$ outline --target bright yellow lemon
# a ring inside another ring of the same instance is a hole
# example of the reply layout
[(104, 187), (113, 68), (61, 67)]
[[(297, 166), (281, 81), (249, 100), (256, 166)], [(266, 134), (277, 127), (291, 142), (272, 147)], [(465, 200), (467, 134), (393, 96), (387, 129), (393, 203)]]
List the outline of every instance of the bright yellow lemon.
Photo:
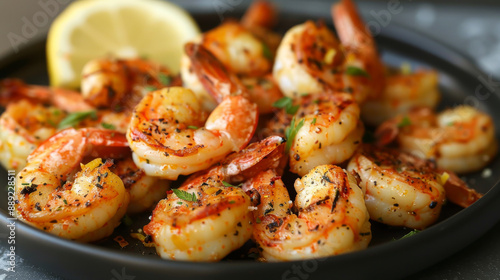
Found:
[(81, 71), (86, 62), (92, 59), (108, 56), (123, 58), (144, 57), (167, 66), (174, 72), (178, 72), (184, 44), (199, 34), (199, 28), (193, 19), (185, 10), (171, 3), (158, 0), (81, 0), (73, 3), (56, 18), (49, 31), (47, 43), (47, 57), (50, 82), (52, 86), (75, 88), (80, 87)]

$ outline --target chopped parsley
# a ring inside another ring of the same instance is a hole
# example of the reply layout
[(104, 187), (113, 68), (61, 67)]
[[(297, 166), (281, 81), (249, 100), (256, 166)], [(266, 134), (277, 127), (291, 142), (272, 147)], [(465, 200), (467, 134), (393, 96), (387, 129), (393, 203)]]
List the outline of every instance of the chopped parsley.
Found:
[(197, 201), (197, 198), (195, 193), (190, 193), (182, 190), (176, 189), (172, 189), (173, 193), (179, 198), (186, 201), (190, 201), (194, 202)]
[(103, 128), (113, 130), (117, 128), (112, 124), (105, 123), (103, 123), (105, 122), (101, 123), (101, 125)]
[(411, 231), (400, 238), (401, 239), (407, 238), (412, 236), (418, 233), (419, 232), (421, 231), (419, 230), (415, 229)]
[(160, 83), (166, 86), (170, 85), (172, 81), (171, 77), (165, 74), (161, 73), (158, 75), (158, 79)]
[(237, 185), (233, 185), (225, 181), (222, 181), (222, 184), (226, 187), (240, 187), (241, 185), (242, 184)]
[(187, 127), (190, 129), (195, 129), (195, 130), (199, 128), (200, 127), (195, 126), (191, 126), (191, 125)]
[(59, 123), (58, 128), (59, 129), (67, 128), (68, 127), (74, 127), (84, 120), (88, 118), (95, 120), (97, 119), (97, 112), (94, 110), (90, 110), (92, 111), (78, 112), (72, 113), (70, 114)]
[(401, 122), (397, 124), (398, 128), (406, 127), (407, 126), (411, 125), (411, 121), (409, 117), (407, 116), (406, 116), (400, 121)]
[(346, 69), (345, 73), (348, 75), (355, 76), (360, 76), (369, 78), (370, 77), (368, 73), (363, 69), (353, 66), (348, 66)]
[(286, 129), (285, 134), (285, 136), (287, 140), (285, 150), (287, 154), (290, 151), (291, 145), (298, 131), (304, 124), (304, 119), (301, 119), (297, 125), (294, 123), (296, 122), (295, 117), (294, 117), (291, 122), (290, 126)]
[(264, 43), (262, 43), (262, 50), (263, 56), (267, 59), (271, 61), (273, 60), (273, 55), (268, 45)]
[(273, 103), (273, 107), (278, 108), (284, 108), (287, 114), (289, 114), (293, 115), (298, 111), (299, 107), (299, 105), (293, 105), (293, 100), (289, 97), (284, 97), (280, 99)]
[(158, 89), (154, 86), (148, 85), (149, 86), (145, 86), (144, 89), (148, 92), (154, 91)]

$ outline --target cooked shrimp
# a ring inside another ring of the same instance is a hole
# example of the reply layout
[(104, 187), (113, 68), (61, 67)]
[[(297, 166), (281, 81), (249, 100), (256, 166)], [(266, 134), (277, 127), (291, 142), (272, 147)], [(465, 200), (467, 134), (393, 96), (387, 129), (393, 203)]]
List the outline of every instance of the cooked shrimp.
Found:
[(51, 105), (68, 112), (87, 111), (94, 109), (91, 105), (85, 102), (81, 94), (78, 92), (70, 90), (58, 88), (53, 88), (45, 86), (29, 85), (18, 79), (5, 79), (0, 81), (0, 105), (6, 107), (11, 102), (17, 101), (21, 99), (27, 99), (32, 101), (35, 103), (39, 103), (47, 105)]
[(120, 178), (109, 170), (110, 162), (104, 163), (97, 159), (83, 166), (81, 171), (75, 174), (83, 160), (88, 157), (102, 156), (103, 158), (116, 157), (128, 152), (127, 142), (124, 136), (107, 130), (89, 129), (67, 129), (50, 138), (37, 148), (28, 158), (28, 165), (17, 175), (16, 186), (16, 198), (18, 202), (16, 209), (18, 218), (38, 228), (60, 237), (82, 241), (94, 241), (109, 235), (119, 223), (127, 208), (129, 197)]
[(85, 65), (82, 71), (82, 80), (81, 84), (82, 94), (86, 101), (96, 107), (116, 109), (116, 108), (131, 109), (141, 100), (143, 96), (153, 88), (157, 89), (169, 86), (180, 86), (181, 82), (179, 77), (173, 75), (169, 69), (163, 66), (147, 60), (137, 58), (125, 60), (105, 58), (92, 60)]
[(283, 139), (279, 137), (273, 137), (251, 145), (246, 149), (229, 157), (223, 164), (219, 164), (206, 171), (192, 175), (184, 184), (159, 203), (153, 213), (151, 222), (144, 227), (144, 233), (151, 235), (159, 255), (163, 258), (179, 260), (204, 261), (216, 261), (223, 258), (232, 251), (240, 247), (251, 237), (253, 229), (252, 216), (250, 209), (251, 199), (241, 188), (229, 185), (232, 183), (238, 183), (253, 176), (261, 170), (276, 167), (282, 152)]
[(369, 218), (363, 197), (363, 190), (357, 185), (356, 180), (351, 174), (336, 166), (330, 165), (323, 165), (315, 168), (302, 178), (295, 181), (295, 188), (297, 192), (294, 205), (297, 214), (292, 213), (292, 204), (287, 190), (279, 176), (272, 170), (265, 171), (246, 182), (243, 187), (246, 190), (256, 190), (260, 195), (260, 202), (257, 206), (257, 210), (253, 212), (256, 224), (253, 234), (253, 238), (262, 250), (263, 257), (268, 261), (276, 261), (295, 260), (336, 255), (366, 248), (371, 240), (371, 232)]
[[(295, 102), (300, 107), (295, 115), (296, 123), (304, 122), (301, 128), (297, 128), (297, 132), (294, 139), (286, 139), (291, 142), (289, 155), (290, 171), (301, 176), (307, 174), (310, 170), (319, 165), (326, 164), (339, 164), (349, 159), (361, 142), (364, 131), (363, 125), (359, 120), (359, 116), (360, 112), (359, 107), (349, 94), (325, 94), (317, 96), (310, 95), (302, 97)], [(286, 110), (278, 111), (278, 116), (272, 119), (268, 124), (268, 128), (272, 133), (278, 133), (290, 123), (286, 118), (291, 119), (291, 115), (287, 114)]]
[(172, 180), (176, 180), (179, 175), (188, 175), (198, 171), (203, 170), (220, 161), (231, 152), (240, 150), (248, 144), (254, 134), (258, 120), (258, 114), (257, 107), (246, 98), (248, 94), (237, 78), (231, 75), (220, 65), (215, 65), (218, 61), (205, 49), (201, 45), (187, 44), (186, 51), (196, 64), (195, 68), (205, 86), (220, 103), (214, 111), (206, 119), (206, 112), (202, 109), (199, 101), (191, 90), (178, 87), (172, 87), (152, 92), (145, 96), (135, 109), (127, 134), (130, 145), (132, 149), (135, 163), (149, 175)]
[(369, 90), (365, 91), (369, 99), (378, 97), (384, 88), (385, 84), (385, 71), (377, 50), (376, 44), (366, 25), (363, 21), (355, 5), (352, 0), (344, 0), (332, 6), (332, 16), (339, 37), (342, 43), (345, 48), (347, 65), (356, 67), (365, 70), (369, 77), (367, 80), (362, 81), (368, 85)]
[(277, 22), (278, 16), (278, 12), (276, 8), (272, 3), (266, 1), (258, 0), (254, 0), (241, 19), (240, 23), (256, 37), (265, 43), (269, 48), (273, 54), (275, 54), (281, 40), (281, 35), (272, 31), (275, 26)]
[(415, 72), (407, 74), (399, 73), (390, 75), (386, 77), (386, 83), (384, 89), (379, 97), (366, 100), (361, 106), (361, 116), (365, 124), (376, 126), (400, 114), (408, 113), (413, 107), (424, 107), (435, 108), (440, 100), (440, 94), (438, 86), (438, 75), (436, 71), (430, 70), (419, 70)]
[(458, 173), (472, 172), (482, 169), (495, 157), (498, 149), (494, 125), (491, 117), (470, 106), (461, 106), (446, 110), (438, 114), (427, 108), (417, 108), (405, 115), (401, 115), (382, 124), (377, 130), (381, 144), (387, 143), (396, 138), (401, 149), (420, 157), (435, 160), (438, 167)]
[(130, 193), (130, 202), (127, 209), (127, 213), (136, 213), (143, 212), (162, 199), (166, 197), (166, 193), (170, 188), (170, 181), (159, 179), (159, 178), (146, 175), (144, 171), (138, 168), (133, 161), (132, 157), (126, 157), (125, 159), (115, 160), (115, 164), (109, 169), (122, 179), (125, 189)]
[(283, 97), (283, 95), (280, 90), (278, 86), (275, 82), (271, 74), (268, 74), (262, 77), (241, 77), (241, 81), (245, 86), (248, 90), (249, 95), (249, 99), (257, 105), (260, 114), (267, 114), (273, 112), (275, 108), (273, 106), (274, 103)]
[[(205, 33), (197, 42), (202, 45), (210, 52), (231, 72), (242, 78), (251, 94), (249, 98), (254, 102), (258, 104), (260, 113), (269, 113), (271, 104), (281, 98), (282, 94), (272, 79), (267, 75), (271, 72), (274, 48), (266, 42), (270, 41), (275, 46), (281, 38), (267, 30), (273, 19), (269, 17), (273, 12), (273, 8), (265, 2), (257, 1), (249, 9), (250, 14), (245, 17), (244, 25), (234, 21), (228, 21)], [(209, 111), (215, 108), (216, 102), (208, 93), (193, 69), (192, 62), (185, 54), (181, 60), (181, 74), (184, 85), (192, 90), (202, 102), (204, 109)], [(251, 30), (258, 32), (260, 36), (255, 36)], [(261, 86), (260, 81), (265, 81), (265, 87)]]
[(26, 160), (28, 156), (38, 145), (51, 136), (56, 133), (58, 123), (65, 117), (65, 113), (54, 107), (46, 107), (42, 105), (33, 103), (27, 100), (18, 100), (20, 101), (10, 103), (0, 118), (0, 163), (7, 169), (15, 169), (18, 173), (26, 164)]
[(348, 170), (357, 172), (361, 180), (361, 188), (366, 189), (365, 202), (371, 219), (391, 226), (403, 226), (416, 229), (422, 229), (431, 225), (438, 219), (442, 206), (445, 202), (445, 194), (440, 175), (431, 163), (407, 153), (373, 146), (365, 145), (356, 153), (349, 163)]

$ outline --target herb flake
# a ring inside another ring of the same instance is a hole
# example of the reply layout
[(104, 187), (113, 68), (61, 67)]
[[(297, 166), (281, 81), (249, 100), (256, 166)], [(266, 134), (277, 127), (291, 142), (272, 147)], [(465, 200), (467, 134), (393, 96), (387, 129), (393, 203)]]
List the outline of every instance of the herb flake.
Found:
[(182, 190), (176, 189), (172, 189), (173, 193), (179, 198), (186, 201), (190, 201), (194, 202), (197, 201), (197, 198), (195, 193), (190, 193)]
[(102, 124), (101, 122), (101, 126), (106, 129), (114, 130), (116, 129), (115, 125), (103, 122)]
[(165, 74), (161, 73), (158, 75), (158, 79), (160, 83), (166, 86), (169, 86), (170, 85), (172, 81), (171, 77)]
[(410, 118), (407, 116), (406, 116), (400, 121), (401, 122), (397, 124), (398, 128), (400, 128), (408, 126), (412, 124)]
[(96, 110), (90, 110), (92, 111), (78, 112), (72, 113), (70, 114), (59, 123), (58, 128), (59, 129), (67, 128), (68, 127), (74, 127), (84, 120), (88, 118), (95, 120), (97, 119), (97, 114)]
[(345, 71), (346, 74), (352, 76), (360, 76), (368, 78), (371, 76), (363, 69), (358, 67), (352, 66), (348, 66)]
[(305, 119), (301, 119), (297, 125), (294, 123), (296, 122), (295, 117), (294, 117), (291, 122), (290, 126), (286, 129), (285, 133), (286, 141), (287, 139), (285, 150), (287, 154), (290, 151), (291, 145), (297, 133), (304, 124)]

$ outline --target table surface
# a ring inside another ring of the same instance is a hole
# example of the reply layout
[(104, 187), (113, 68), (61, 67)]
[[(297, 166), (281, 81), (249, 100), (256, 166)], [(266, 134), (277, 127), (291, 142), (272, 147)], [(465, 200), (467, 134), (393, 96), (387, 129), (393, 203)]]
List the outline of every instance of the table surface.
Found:
[[(412, 28), (453, 47), (472, 57), (483, 70), (491, 75), (490, 79), (500, 82), (500, 5), (493, 1), (479, 1), (474, 3), (463, 1), (453, 4), (446, 1), (418, 2), (407, 1), (400, 1), (402, 9), (398, 14), (392, 14), (386, 24), (398, 24)], [(422, 279), (483, 279), (500, 280), (500, 223), (498, 223), (481, 238), (449, 258), (407, 278), (411, 280)], [(22, 34), (22, 27), (25, 21), (32, 19), (36, 14), (45, 13), (47, 20), (38, 25), (27, 40), (35, 40), (45, 37), (51, 21), (71, 0), (42, 0), (38, 1), (26, 0), (9, 1), (0, 1), (0, 57), (17, 47), (9, 41), (9, 33)], [(16, 273), (8, 272), (7, 239), (7, 228), (0, 228), (0, 279), (33, 279), (46, 280), (63, 279), (44, 269), (17, 256)], [(385, 9), (390, 1), (372, 1), (359, 3), (366, 20), (377, 20), (380, 11)], [(108, 279), (119, 277), (110, 273), (109, 277), (103, 276)], [(48, 3), (53, 3), (49, 8)]]

